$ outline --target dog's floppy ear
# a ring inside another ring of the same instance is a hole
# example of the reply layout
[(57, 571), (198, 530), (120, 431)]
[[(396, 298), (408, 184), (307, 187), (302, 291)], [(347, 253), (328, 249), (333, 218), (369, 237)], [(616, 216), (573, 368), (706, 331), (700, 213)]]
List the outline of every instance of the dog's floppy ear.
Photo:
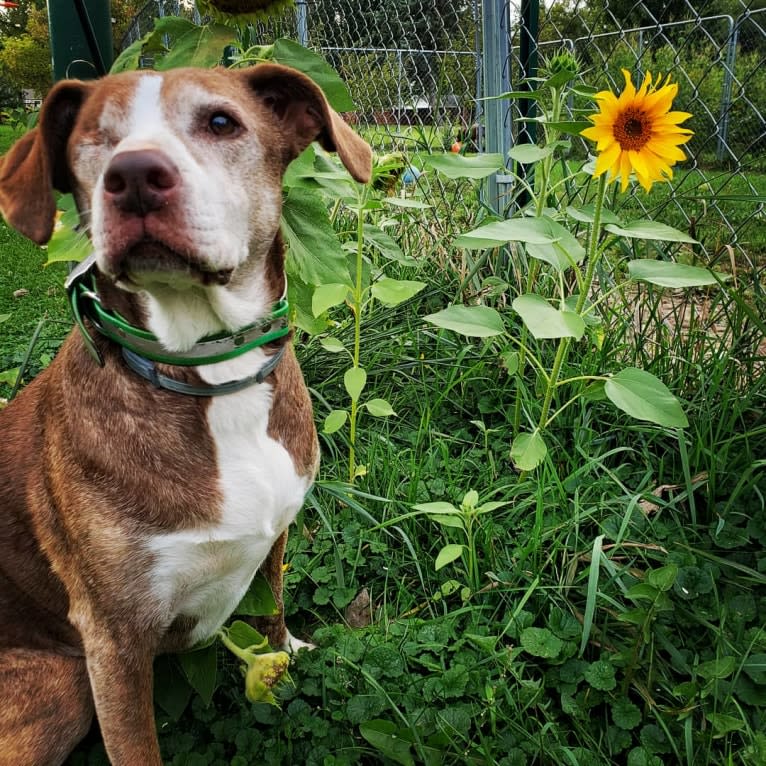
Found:
[(0, 211), (10, 225), (25, 236), (39, 244), (47, 242), (52, 234), (56, 209), (53, 188), (63, 192), (71, 191), (70, 175), (66, 163), (67, 142), (80, 107), (89, 89), (88, 84), (77, 81), (62, 81), (53, 88), (43, 104), (38, 125), (13, 145), (7, 154), (0, 158)]
[(264, 63), (243, 71), (249, 85), (283, 124), (288, 138), (292, 138), (291, 160), (316, 139), (327, 151), (335, 151), (354, 179), (364, 183), (369, 181), (372, 168), (372, 152), (368, 144), (354, 132), (328, 104), (320, 88), (308, 77), (297, 70), (277, 64)]

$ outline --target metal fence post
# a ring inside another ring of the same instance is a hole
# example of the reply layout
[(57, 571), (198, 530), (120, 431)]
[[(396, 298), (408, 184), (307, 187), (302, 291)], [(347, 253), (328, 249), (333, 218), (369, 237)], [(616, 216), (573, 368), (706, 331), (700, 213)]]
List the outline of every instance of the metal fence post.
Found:
[(106, 74), (112, 63), (113, 58), (110, 2), (106, 0), (47, 0), (54, 80), (69, 78), (92, 79)]
[[(509, 65), (510, 65), (509, 36), (510, 12), (505, 0), (482, 0), (483, 81), (483, 93), (478, 95), (485, 97), (484, 103), (485, 151), (489, 153), (499, 153), (506, 157), (511, 147), (511, 116), (509, 99), (492, 98), (510, 91)], [(498, 212), (502, 212), (508, 184), (512, 180), (509, 176), (498, 174), (487, 178), (486, 203)]]
[(308, 47), (309, 43), (307, 4), (306, 0), (297, 0), (296, 5), (296, 21), (298, 42), (304, 47)]
[(728, 42), (722, 90), (720, 112), (720, 118), (718, 126), (718, 137), (716, 157), (718, 161), (724, 161), (728, 148), (728, 133), (730, 118), (732, 83), (733, 83), (739, 27), (732, 17), (728, 17), (729, 29)]

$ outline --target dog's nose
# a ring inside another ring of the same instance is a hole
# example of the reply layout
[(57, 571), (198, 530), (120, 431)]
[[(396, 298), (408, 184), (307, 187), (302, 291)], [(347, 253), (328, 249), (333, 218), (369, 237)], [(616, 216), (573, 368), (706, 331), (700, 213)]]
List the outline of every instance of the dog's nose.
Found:
[(141, 216), (160, 209), (169, 203), (177, 188), (180, 180), (180, 174), (174, 163), (161, 152), (157, 150), (146, 149), (144, 150), (124, 151), (115, 155), (109, 164), (104, 177), (104, 188), (106, 196), (121, 211)]

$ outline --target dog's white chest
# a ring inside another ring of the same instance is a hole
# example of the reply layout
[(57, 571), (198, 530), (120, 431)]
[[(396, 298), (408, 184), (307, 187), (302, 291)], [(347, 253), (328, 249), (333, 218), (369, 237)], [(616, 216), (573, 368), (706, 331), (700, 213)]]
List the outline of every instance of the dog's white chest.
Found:
[(198, 620), (190, 639), (192, 644), (211, 636), (231, 614), (277, 538), (295, 518), (309, 486), (308, 480), (296, 473), (292, 459), (287, 450), (267, 433), (272, 388), (267, 384), (259, 384), (239, 393), (213, 399), (208, 411), (208, 422), (216, 446), (219, 483), (222, 499), (222, 512), (219, 522), (208, 527), (154, 536), (148, 543), (154, 557), (152, 576), (153, 590), (165, 619), (171, 620), (180, 615)]

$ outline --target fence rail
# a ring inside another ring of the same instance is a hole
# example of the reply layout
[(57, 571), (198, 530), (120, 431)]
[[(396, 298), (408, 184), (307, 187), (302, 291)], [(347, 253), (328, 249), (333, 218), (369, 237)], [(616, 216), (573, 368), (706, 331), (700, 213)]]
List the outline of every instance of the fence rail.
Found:
[[(590, 85), (620, 89), (622, 67), (639, 79), (645, 71), (671, 73), (680, 90), (674, 107), (695, 115), (689, 124), (696, 134), (687, 147), (691, 156), (674, 177), (670, 204), (680, 222), (691, 228), (699, 224), (700, 210), (691, 211), (677, 190), (694, 185), (713, 192), (701, 215), (721, 231), (715, 242), (732, 245), (748, 256), (747, 232), (764, 218), (764, 204), (744, 199), (744, 195), (763, 196), (766, 162), (766, 8), (753, 8), (744, 0), (700, 0), (696, 7), (686, 0), (612, 0), (555, 2), (544, 6), (536, 0), (469, 0), (462, 5), (439, 0), (297, 0), (296, 6), (279, 19), (256, 27), (263, 41), (288, 35), (323, 53), (348, 84), (357, 105), (355, 120), (378, 151), (447, 148), (458, 138), (468, 139), (480, 150), (507, 152), (512, 143), (535, 140), (528, 119), (531, 102), (486, 99), (515, 89), (524, 76), (535, 75), (551, 53), (566, 47), (580, 59), (582, 76)], [(156, 16), (197, 13), (192, 3), (179, 0), (150, 0), (134, 21), (123, 47), (147, 31)], [(713, 195), (743, 195), (737, 216), (721, 209)], [(487, 199), (504, 199), (511, 176), (499, 176)], [(584, 157), (587, 145), (577, 142), (572, 150)]]

